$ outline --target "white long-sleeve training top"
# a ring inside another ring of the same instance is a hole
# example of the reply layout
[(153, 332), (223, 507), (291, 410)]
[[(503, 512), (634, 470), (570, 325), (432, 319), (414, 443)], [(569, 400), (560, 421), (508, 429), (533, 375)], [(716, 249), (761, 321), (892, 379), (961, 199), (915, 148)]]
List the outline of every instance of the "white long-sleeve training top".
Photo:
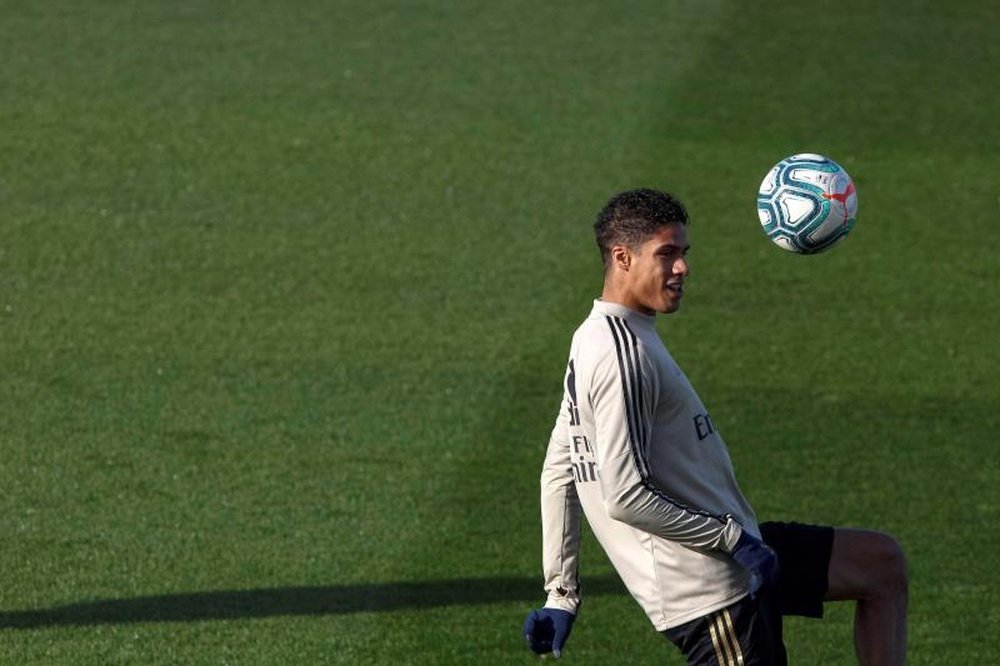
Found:
[(664, 346), (651, 317), (617, 304), (596, 300), (592, 311), (573, 336), (562, 404), (550, 440), (541, 477), (541, 495), (546, 606), (576, 612), (581, 598), (577, 572), (581, 507), (595, 535), (627, 587), (659, 631), (676, 626), (734, 603), (748, 593), (748, 573), (728, 555), (744, 529), (760, 537), (755, 515), (739, 489), (728, 452), (703, 403)]

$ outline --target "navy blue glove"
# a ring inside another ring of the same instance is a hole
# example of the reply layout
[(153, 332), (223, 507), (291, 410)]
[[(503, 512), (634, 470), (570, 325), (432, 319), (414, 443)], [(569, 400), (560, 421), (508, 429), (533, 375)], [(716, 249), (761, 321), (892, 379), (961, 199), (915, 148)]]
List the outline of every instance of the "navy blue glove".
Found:
[(565, 610), (549, 608), (542, 608), (530, 612), (525, 619), (523, 627), (523, 633), (529, 648), (537, 654), (542, 655), (551, 653), (558, 659), (571, 631), (575, 615)]
[(750, 574), (750, 595), (753, 599), (762, 587), (769, 587), (777, 581), (779, 573), (779, 567), (777, 557), (774, 551), (755, 536), (744, 530), (731, 553), (732, 558), (746, 568)]

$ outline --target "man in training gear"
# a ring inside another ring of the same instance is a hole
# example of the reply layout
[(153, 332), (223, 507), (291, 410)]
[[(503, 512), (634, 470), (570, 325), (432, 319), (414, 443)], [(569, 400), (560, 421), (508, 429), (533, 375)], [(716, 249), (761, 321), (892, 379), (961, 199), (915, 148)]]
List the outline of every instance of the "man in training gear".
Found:
[(561, 408), (551, 435), (541, 477), (544, 588), (548, 595), (543, 608), (530, 612), (522, 628), (526, 641), (535, 653), (561, 656), (581, 603), (577, 569), (581, 512), (628, 589), (655, 627), (683, 651), (690, 664), (779, 665), (788, 663), (782, 639), (782, 615), (821, 617), (826, 600), (856, 600), (855, 649), (859, 663), (892, 665), (905, 663), (907, 584), (904, 554), (892, 537), (876, 532), (791, 523), (760, 523), (738, 486), (728, 450), (708, 411), (655, 330), (655, 315), (679, 309), (689, 272), (687, 214), (682, 204), (668, 193), (644, 189), (621, 193), (607, 203), (594, 226), (605, 269), (604, 292), (572, 339)]

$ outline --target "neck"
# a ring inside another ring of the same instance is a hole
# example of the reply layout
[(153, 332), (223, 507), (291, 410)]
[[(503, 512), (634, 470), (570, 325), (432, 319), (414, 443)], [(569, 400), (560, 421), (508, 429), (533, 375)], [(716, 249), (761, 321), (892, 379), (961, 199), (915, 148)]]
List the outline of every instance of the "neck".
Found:
[(618, 304), (646, 315), (654, 316), (656, 312), (640, 304), (629, 291), (616, 283), (612, 276), (609, 276), (604, 285), (601, 296), (601, 300), (605, 302)]

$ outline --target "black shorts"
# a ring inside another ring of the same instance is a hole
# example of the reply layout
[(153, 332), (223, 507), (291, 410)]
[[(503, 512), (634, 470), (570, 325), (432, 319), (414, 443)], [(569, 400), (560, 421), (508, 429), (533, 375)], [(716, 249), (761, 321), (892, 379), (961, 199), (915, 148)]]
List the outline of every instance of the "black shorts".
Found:
[(834, 533), (834, 528), (796, 523), (762, 523), (760, 527), (764, 541), (776, 551), (780, 569), (778, 582), (770, 589), (760, 591), (754, 599), (746, 597), (729, 607), (663, 632), (685, 655), (690, 665), (729, 666), (739, 664), (761, 666), (784, 666), (788, 662), (782, 638), (782, 616), (787, 615), (822, 617), (824, 600), (828, 586), (828, 572)]
[(760, 525), (763, 541), (776, 552), (779, 564), (779, 579), (773, 591), (781, 615), (792, 615), (819, 618), (823, 617), (823, 604), (828, 588), (828, 574), (834, 535), (833, 527), (797, 523), (767, 522)]

